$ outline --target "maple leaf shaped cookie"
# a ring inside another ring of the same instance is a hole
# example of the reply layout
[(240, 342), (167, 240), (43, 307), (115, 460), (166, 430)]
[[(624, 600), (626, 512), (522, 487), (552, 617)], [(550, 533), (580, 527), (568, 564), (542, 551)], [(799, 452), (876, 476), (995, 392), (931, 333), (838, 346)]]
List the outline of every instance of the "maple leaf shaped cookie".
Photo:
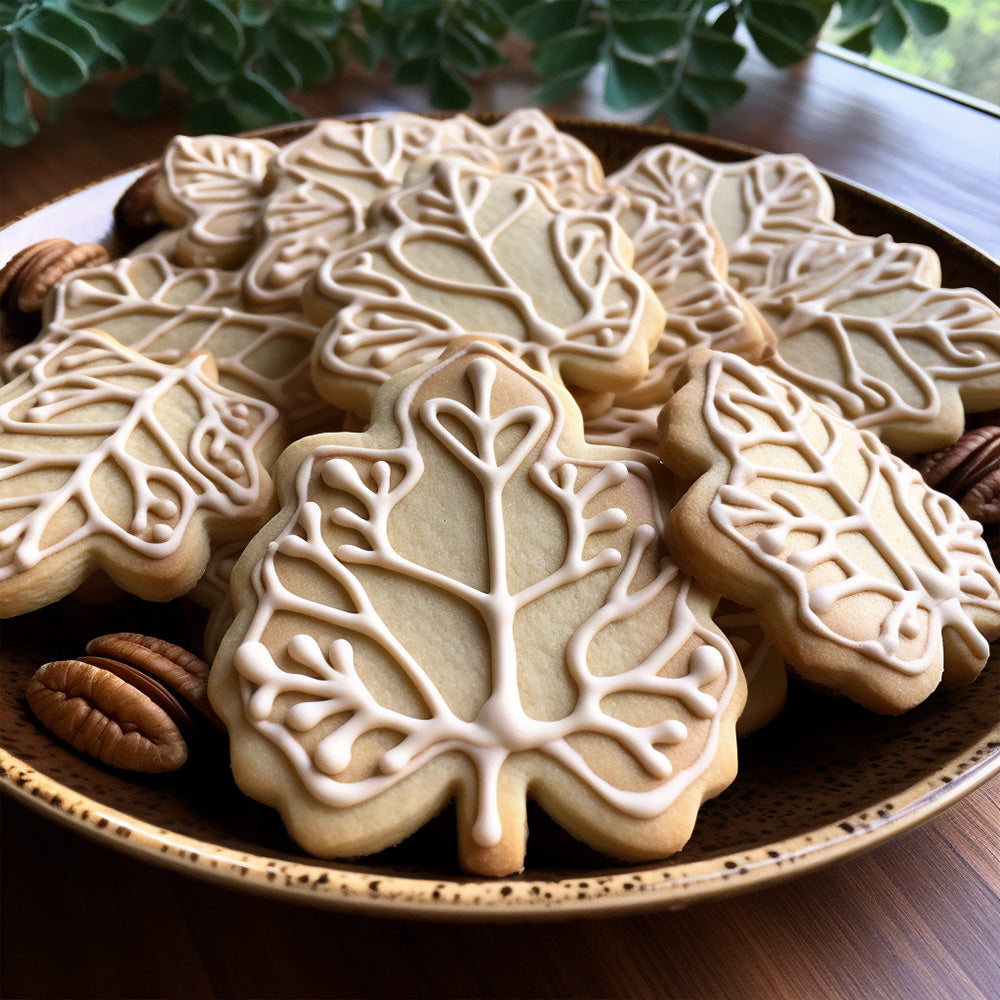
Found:
[(8, 378), (31, 366), (42, 354), (75, 330), (97, 328), (150, 359), (170, 365), (191, 352), (206, 351), (212, 353), (222, 386), (266, 401), (283, 410), (293, 435), (338, 426), (338, 412), (316, 394), (310, 374), (309, 357), (318, 330), (300, 313), (255, 313), (244, 303), (240, 273), (210, 268), (182, 268), (156, 253), (140, 253), (95, 267), (77, 270), (60, 281), (46, 300), (43, 335), (6, 357), (2, 367)]
[(245, 792), (279, 809), (293, 837), (307, 850), (326, 857), (371, 853), (405, 838), (453, 799), (457, 802), (461, 864), (479, 874), (506, 875), (523, 867), (526, 838), (525, 799), (532, 798), (574, 835), (601, 850), (626, 859), (665, 857), (685, 844), (701, 802), (735, 777), (735, 725), (746, 691), (733, 651), (711, 620), (715, 599), (679, 572), (660, 541), (663, 468), (639, 451), (592, 447), (583, 442), (580, 413), (565, 390), (493, 344), (463, 339), (438, 359), (392, 379), (378, 395), (371, 425), (365, 433), (318, 435), (291, 444), (274, 471), (283, 509), (251, 543), (231, 575), (236, 617), (214, 662), (209, 694), (230, 731), (234, 775)]
[(168, 367), (144, 358), (98, 331), (79, 331), (53, 348), (30, 369), (0, 389), (0, 617), (25, 613), (64, 597), (101, 570), (120, 588), (148, 600), (165, 601), (193, 588), (204, 569), (213, 544), (252, 535), (272, 511), (273, 488), (267, 470), (284, 441), (277, 411), (266, 403), (224, 390), (214, 380), (210, 356), (201, 354)]
[(268, 160), (279, 150), (276, 145), (264, 139), (209, 135), (193, 137), (180, 135), (173, 138), (167, 146), (161, 159), (161, 172), (154, 189), (154, 201), (163, 220), (178, 232), (171, 244), (176, 261), (184, 266), (233, 268), (242, 264), (257, 244), (257, 226), (261, 203), (266, 191)]
[(661, 458), (689, 487), (670, 511), (666, 535), (669, 549), (680, 565), (704, 585), (757, 612), (765, 632), (802, 678), (841, 693), (878, 712), (897, 713), (922, 702), (943, 680), (948, 686), (972, 681), (986, 664), (990, 641), (1000, 636), (1000, 578), (976, 524), (953, 500), (928, 488), (916, 471), (891, 453), (879, 440), (769, 372), (730, 355), (704, 351), (691, 359), (689, 379), (664, 407)]
[(562, 209), (546, 186), (527, 178), (499, 173), (457, 158), (419, 159), (397, 191), (372, 203), (365, 238), (323, 261), (303, 299), (306, 312), (317, 324), (327, 320), (314, 349), (312, 371), (317, 390), (328, 399), (363, 416), (369, 412), (376, 389), (394, 373), (437, 356), (452, 340), (464, 335), (482, 336), (500, 343), (536, 369), (592, 396), (626, 390), (637, 384), (648, 370), (649, 355), (663, 327), (664, 312), (649, 286), (631, 269), (632, 247), (620, 226), (606, 214)]

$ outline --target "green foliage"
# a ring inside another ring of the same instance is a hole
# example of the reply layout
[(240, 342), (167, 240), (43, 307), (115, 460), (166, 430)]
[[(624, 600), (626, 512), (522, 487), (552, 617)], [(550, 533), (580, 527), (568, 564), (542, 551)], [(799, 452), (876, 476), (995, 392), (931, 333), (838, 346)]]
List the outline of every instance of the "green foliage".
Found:
[[(541, 106), (568, 96), (599, 74), (607, 107), (618, 112), (641, 109), (648, 119), (665, 118), (676, 128), (704, 131), (712, 114), (738, 103), (746, 88), (737, 75), (749, 40), (768, 61), (782, 68), (802, 59), (833, 10), (829, 0), (366, 0), (0, 0), (0, 142), (10, 146), (26, 143), (39, 129), (31, 101), (61, 101), (114, 67), (129, 73), (111, 95), (112, 108), (125, 117), (140, 118), (157, 110), (168, 87), (181, 91), (186, 103), (186, 126), (190, 132), (237, 131), (303, 116), (291, 97), (335, 77), (351, 59), (369, 68), (384, 67), (396, 82), (423, 86), (433, 107), (460, 111), (471, 103), (473, 84), (485, 71), (506, 61), (505, 43), (512, 38), (528, 43), (531, 62), (540, 80), (533, 99)], [(897, 49), (908, 35), (934, 35), (948, 22), (945, 7), (929, 0), (843, 0), (838, 26), (852, 50)]]

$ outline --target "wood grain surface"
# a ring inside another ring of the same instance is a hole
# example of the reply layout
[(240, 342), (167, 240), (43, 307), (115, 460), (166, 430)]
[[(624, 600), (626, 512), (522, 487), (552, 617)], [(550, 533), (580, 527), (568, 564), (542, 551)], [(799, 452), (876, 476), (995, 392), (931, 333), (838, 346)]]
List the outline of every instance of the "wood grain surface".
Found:
[[(941, 815), (860, 857), (755, 893), (696, 905), (681, 911), (537, 924), (436, 924), (325, 912), (245, 894), (146, 864), (81, 837), (7, 797), (2, 800), (1, 992), (4, 997), (590, 997), (727, 998), (995, 1000), (1000, 993), (1000, 782), (996, 778)], [(716, 119), (711, 134), (771, 150), (803, 152), (817, 164), (910, 207), (996, 256), (1000, 253), (1000, 119), (820, 53), (789, 74), (750, 66), (751, 95), (742, 105)], [(154, 157), (183, 124), (176, 105), (149, 122), (122, 123), (106, 107), (107, 86), (99, 85), (74, 100), (63, 117), (22, 150), (3, 150), (0, 225), (81, 185)], [(359, 76), (341, 80), (301, 99), (315, 116), (425, 107), (420, 94)], [(527, 103), (532, 79), (522, 71), (505, 71), (483, 83), (474, 110), (503, 111)], [(601, 111), (583, 98), (550, 111), (599, 118)]]

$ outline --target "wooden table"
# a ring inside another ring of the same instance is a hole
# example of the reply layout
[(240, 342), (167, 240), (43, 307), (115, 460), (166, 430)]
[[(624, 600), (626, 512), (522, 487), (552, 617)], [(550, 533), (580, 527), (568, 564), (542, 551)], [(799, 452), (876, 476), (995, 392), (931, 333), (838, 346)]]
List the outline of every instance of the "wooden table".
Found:
[[(753, 894), (699, 904), (682, 911), (543, 924), (443, 925), (324, 912), (244, 894), (141, 863), (76, 835), (8, 798), (3, 801), (2, 992), (5, 997), (366, 997), (399, 996), (499, 997), (822, 998), (994, 998), (1000, 993), (1000, 782), (996, 778), (942, 815), (860, 857)], [(788, 74), (750, 66), (751, 95), (741, 106), (715, 119), (713, 134), (768, 149), (803, 152), (816, 163), (921, 212), (995, 256), (1000, 255), (1000, 119), (822, 54)], [(153, 158), (181, 125), (176, 107), (145, 123), (121, 123), (106, 109), (104, 88), (96, 87), (73, 102), (68, 116), (22, 150), (4, 150), (0, 222), (125, 166)], [(420, 94), (363, 78), (332, 83), (303, 101), (316, 116), (423, 106)], [(527, 102), (531, 79), (524, 73), (504, 72), (482, 86), (476, 110), (504, 111)], [(592, 117), (599, 111), (581, 99), (550, 110)]]

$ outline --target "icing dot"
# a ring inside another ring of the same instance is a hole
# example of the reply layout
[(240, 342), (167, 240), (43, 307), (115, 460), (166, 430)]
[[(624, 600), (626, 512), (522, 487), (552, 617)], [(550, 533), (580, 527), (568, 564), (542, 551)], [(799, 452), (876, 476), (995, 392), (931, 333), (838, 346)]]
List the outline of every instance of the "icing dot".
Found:
[(155, 517), (165, 519), (173, 518), (178, 512), (178, 508), (175, 502), (167, 498), (159, 498), (152, 503), (149, 509), (151, 514)]
[(780, 529), (771, 529), (761, 533), (758, 537), (757, 544), (761, 551), (769, 555), (777, 555), (781, 552), (784, 541), (784, 532)]
[(152, 530), (153, 541), (162, 543), (168, 540), (172, 534), (172, 528), (168, 525), (160, 523), (154, 526)]
[(224, 463), (224, 470), (227, 475), (233, 479), (240, 477), (244, 470), (243, 464), (238, 459), (230, 458)]

